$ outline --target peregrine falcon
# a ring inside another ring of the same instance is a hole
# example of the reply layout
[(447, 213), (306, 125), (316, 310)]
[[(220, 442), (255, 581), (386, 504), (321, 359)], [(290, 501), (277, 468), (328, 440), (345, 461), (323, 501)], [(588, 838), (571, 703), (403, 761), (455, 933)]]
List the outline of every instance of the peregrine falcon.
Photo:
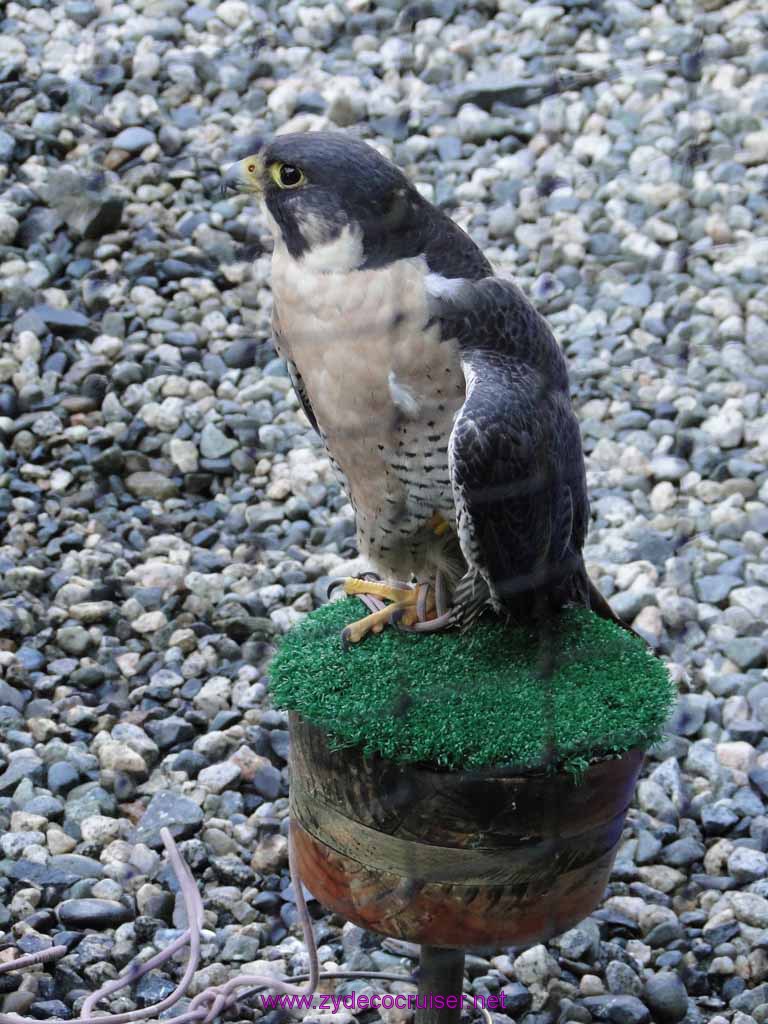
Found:
[(282, 135), (225, 171), (224, 187), (259, 197), (274, 240), (272, 276), (274, 338), (306, 415), (319, 434), (355, 510), (358, 547), (382, 576), (344, 581), (346, 593), (361, 595), (371, 613), (345, 630), (345, 641), (354, 642), (392, 622), (419, 631), (468, 626), (486, 609), (520, 620), (548, 621), (566, 604), (582, 605), (618, 621), (587, 575), (582, 555), (589, 520), (585, 470), (578, 423), (571, 407), (566, 361), (548, 325), (513, 282), (499, 278), (472, 239), (442, 211), (427, 201), (396, 166), (366, 144), (340, 133), (314, 132)]

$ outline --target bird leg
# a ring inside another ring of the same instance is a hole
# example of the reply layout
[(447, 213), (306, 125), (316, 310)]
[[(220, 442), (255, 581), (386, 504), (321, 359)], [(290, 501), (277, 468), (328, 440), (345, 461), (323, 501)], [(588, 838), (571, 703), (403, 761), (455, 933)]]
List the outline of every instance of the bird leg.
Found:
[[(359, 597), (370, 610), (370, 614), (348, 625), (342, 632), (342, 639), (345, 645), (359, 642), (369, 633), (380, 633), (387, 624), (394, 625), (406, 631), (433, 632), (450, 625), (450, 611), (447, 606), (445, 582), (439, 572), (434, 587), (428, 583), (412, 584), (395, 581), (388, 583), (369, 575), (365, 578), (352, 577), (332, 582), (331, 587), (341, 582), (347, 595)], [(384, 600), (392, 602), (385, 605)]]
[[(388, 583), (379, 580), (348, 578), (343, 584), (346, 595), (375, 599), (377, 604), (381, 605), (382, 599), (393, 603), (379, 607), (364, 618), (352, 623), (343, 630), (342, 639), (346, 644), (358, 642), (370, 632), (379, 633), (388, 624), (396, 624), (406, 628), (419, 620), (419, 612), (426, 616), (428, 609), (428, 601), (426, 595), (426, 585), (414, 586), (398, 582)], [(371, 602), (364, 602), (371, 608)]]

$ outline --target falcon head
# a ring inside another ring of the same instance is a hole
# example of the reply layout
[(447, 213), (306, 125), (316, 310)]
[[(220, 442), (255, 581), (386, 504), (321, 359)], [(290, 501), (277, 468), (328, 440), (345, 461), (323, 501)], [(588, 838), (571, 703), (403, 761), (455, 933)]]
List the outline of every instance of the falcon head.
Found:
[(418, 255), (424, 248), (423, 240), (432, 213), (436, 213), (396, 166), (367, 144), (339, 133), (313, 132), (280, 135), (256, 153), (232, 165), (224, 174), (223, 188), (256, 195), (264, 205), (276, 245), (283, 245), (292, 258), (322, 272), (346, 272), (383, 266), (399, 258)]

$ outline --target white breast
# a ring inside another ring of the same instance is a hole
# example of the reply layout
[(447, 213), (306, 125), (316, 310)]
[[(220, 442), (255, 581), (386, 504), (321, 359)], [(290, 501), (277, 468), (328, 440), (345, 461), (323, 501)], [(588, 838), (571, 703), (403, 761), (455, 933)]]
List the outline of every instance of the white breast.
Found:
[(358, 518), (358, 533), (363, 551), (377, 543), (377, 524), (386, 523), (391, 536), (395, 511), (401, 520), (399, 529), (409, 534), (436, 509), (452, 509), (452, 496), (447, 474), (447, 444), (453, 420), (464, 399), (464, 382), (455, 341), (442, 341), (437, 323), (429, 324), (426, 262), (421, 258), (401, 260), (386, 268), (322, 274), (304, 261), (293, 260), (283, 245), (276, 245), (271, 269), (277, 327), (285, 356), (291, 359), (302, 378), (327, 447), (344, 474)]

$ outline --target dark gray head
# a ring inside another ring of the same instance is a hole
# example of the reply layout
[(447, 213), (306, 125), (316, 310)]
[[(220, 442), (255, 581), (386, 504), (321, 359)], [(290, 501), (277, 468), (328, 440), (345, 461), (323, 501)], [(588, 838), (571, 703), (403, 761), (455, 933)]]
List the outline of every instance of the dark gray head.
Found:
[(375, 268), (401, 258), (426, 255), (431, 269), (449, 276), (480, 276), (462, 269), (451, 275), (450, 267), (434, 265), (429, 252), (441, 263), (455, 263), (458, 249), (463, 252), (465, 264), (472, 251), (487, 273), (487, 264), (470, 239), (440, 211), (427, 202), (394, 164), (363, 142), (338, 132), (294, 133), (276, 137), (259, 152), (236, 163), (225, 174), (225, 185), (239, 191), (254, 193), (262, 199), (272, 220), (271, 229), (294, 259), (311, 259), (318, 270), (340, 271)]

